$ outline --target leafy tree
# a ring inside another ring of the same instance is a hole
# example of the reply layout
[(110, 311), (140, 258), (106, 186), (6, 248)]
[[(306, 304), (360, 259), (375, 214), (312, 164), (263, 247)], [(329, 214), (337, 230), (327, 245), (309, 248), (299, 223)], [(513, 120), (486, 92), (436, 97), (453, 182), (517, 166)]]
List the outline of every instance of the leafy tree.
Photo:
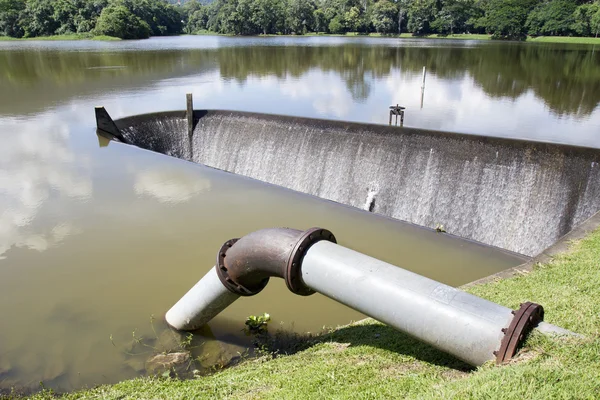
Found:
[(593, 25), (592, 24), (592, 19), (596, 13), (600, 10), (600, 2), (596, 2), (592, 3), (586, 3), (578, 6), (573, 14), (573, 24), (571, 25), (571, 29), (581, 36), (590, 36), (596, 33)]
[(207, 12), (208, 18), (206, 26), (207, 30), (215, 32), (222, 32), (221, 27), (221, 10), (225, 3), (223, 0), (217, 0), (207, 6)]
[(139, 39), (148, 38), (151, 33), (151, 28), (147, 23), (137, 16), (132, 13), (128, 8), (123, 5), (110, 5), (104, 8), (97, 22), (95, 30), (96, 34), (101, 35), (105, 35), (117, 37), (124, 39)]
[(413, 33), (413, 35), (422, 35), (431, 33), (431, 23), (434, 21), (436, 13), (436, 7), (437, 3), (436, 0), (415, 0), (410, 7), (408, 14), (409, 19), (408, 26), (409, 31)]
[(492, 34), (495, 39), (511, 39), (522, 40), (526, 38), (527, 31), (525, 26), (529, 12), (535, 7), (538, 2), (537, 0), (489, 0), (487, 7), (485, 19), (486, 27), (487, 31)]
[(54, 10), (53, 1), (49, 0), (27, 0), (25, 8), (21, 14), (19, 22), (23, 29), (25, 37), (32, 37), (53, 35), (60, 26), (54, 18)]
[(186, 25), (185, 31), (188, 33), (194, 33), (198, 31), (207, 29), (208, 22), (209, 16), (207, 7), (203, 6), (189, 15)]
[(600, 33), (600, 6), (599, 4), (598, 9), (591, 19), (591, 26), (593, 32), (595, 29), (595, 35), (597, 38)]
[(0, 0), (0, 35), (16, 37), (21, 37), (24, 35), (24, 31), (22, 27), (19, 23), (19, 15), (26, 8), (25, 0)]
[(571, 33), (571, 27), (574, 23), (574, 13), (577, 7), (575, 3), (571, 0), (552, 0), (538, 4), (528, 16), (526, 24), (529, 34), (536, 36), (541, 35), (566, 35)]
[(53, 6), (54, 12), (52, 17), (56, 23), (58, 27), (53, 33), (60, 34), (64, 34), (73, 33), (77, 31), (75, 24), (75, 17), (78, 13), (77, 5), (75, 0), (55, 0)]
[(410, 9), (411, 4), (411, 0), (395, 0), (396, 5), (398, 9), (398, 33), (401, 33), (404, 25), (404, 21), (405, 21)]
[(254, 24), (261, 30), (263, 34), (273, 34), (283, 30), (285, 21), (285, 16), (281, 1), (276, 0), (255, 0), (254, 14), (252, 17)]
[(242, 31), (242, 26), (243, 22), (237, 10), (237, 0), (233, 0), (229, 1), (225, 0), (223, 3), (222, 7), (219, 8), (218, 14), (219, 28), (219, 32), (224, 33), (230, 33), (239, 35)]
[(73, 24), (77, 33), (91, 32), (95, 27), (98, 19), (102, 11), (108, 4), (108, 0), (76, 0), (77, 13), (73, 18)]
[(397, 26), (396, 17), (398, 13), (398, 10), (395, 4), (387, 0), (380, 0), (373, 5), (372, 18), (372, 22), (373, 26), (378, 33), (389, 34), (393, 33), (397, 31)]
[(361, 24), (361, 12), (358, 7), (351, 7), (344, 15), (345, 24), (348, 31), (354, 32), (358, 31)]
[(431, 25), (431, 27), (439, 33), (448, 34), (448, 33), (452, 34), (456, 32), (466, 32), (468, 29), (468, 22), (478, 15), (474, 1), (470, 0), (445, 0), (441, 9), (437, 14), (435, 19)]
[(259, 27), (255, 24), (255, 20), (254, 16), (257, 14), (254, 5), (253, 0), (238, 0), (237, 8), (236, 9), (239, 23), (238, 24), (239, 31), (235, 34), (247, 35), (251, 35), (259, 33)]
[(316, 7), (314, 1), (310, 0), (289, 0), (287, 11), (286, 24), (289, 32), (297, 34), (304, 34), (312, 29), (314, 13)]
[(321, 8), (317, 8), (313, 13), (314, 27), (315, 32), (323, 32), (327, 31), (329, 23), (329, 21), (328, 21), (325, 13)]
[(330, 32), (336, 34), (345, 32), (344, 31), (344, 25), (343, 25), (340, 17), (336, 16), (330, 22), (328, 27)]

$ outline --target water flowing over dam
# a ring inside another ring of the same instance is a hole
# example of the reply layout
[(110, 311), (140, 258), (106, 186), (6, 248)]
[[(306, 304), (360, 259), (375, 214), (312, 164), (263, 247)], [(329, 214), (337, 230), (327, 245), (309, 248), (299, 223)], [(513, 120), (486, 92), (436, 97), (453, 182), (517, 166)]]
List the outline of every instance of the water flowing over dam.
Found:
[(530, 256), (538, 254), (600, 209), (600, 150), (590, 148), (385, 126), (228, 111), (195, 111), (193, 135), (189, 135), (185, 112), (169, 112), (124, 118), (115, 122), (126, 140), (140, 147), (256, 179), (430, 228), (442, 225), (449, 233)]

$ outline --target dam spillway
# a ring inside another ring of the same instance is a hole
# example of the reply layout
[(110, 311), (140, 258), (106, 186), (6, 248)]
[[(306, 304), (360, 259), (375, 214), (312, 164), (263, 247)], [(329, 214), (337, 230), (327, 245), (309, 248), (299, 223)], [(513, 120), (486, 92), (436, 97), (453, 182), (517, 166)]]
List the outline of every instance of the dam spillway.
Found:
[(430, 228), (443, 225), (449, 233), (530, 256), (538, 254), (600, 209), (600, 150), (573, 146), (376, 125), (229, 111), (194, 111), (194, 134), (189, 135), (185, 112), (167, 112), (125, 118), (115, 122), (125, 139), (136, 146), (234, 173)]

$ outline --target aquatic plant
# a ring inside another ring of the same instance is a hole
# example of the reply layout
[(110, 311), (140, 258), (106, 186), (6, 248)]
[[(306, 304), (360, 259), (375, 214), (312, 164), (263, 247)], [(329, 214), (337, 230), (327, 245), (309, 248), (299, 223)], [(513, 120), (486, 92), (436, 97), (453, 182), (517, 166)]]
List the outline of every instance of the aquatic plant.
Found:
[(271, 319), (269, 313), (265, 313), (260, 316), (256, 316), (252, 315), (247, 318), (245, 322), (246, 327), (244, 328), (244, 332), (248, 335), (257, 335), (266, 333), (268, 329), (268, 324)]

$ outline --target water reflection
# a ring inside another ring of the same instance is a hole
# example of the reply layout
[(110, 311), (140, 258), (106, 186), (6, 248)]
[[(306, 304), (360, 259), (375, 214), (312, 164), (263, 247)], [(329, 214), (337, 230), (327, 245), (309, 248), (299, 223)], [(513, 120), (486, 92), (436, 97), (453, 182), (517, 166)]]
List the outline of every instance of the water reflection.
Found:
[(144, 90), (154, 81), (197, 73), (216, 67), (208, 62), (209, 56), (201, 52), (147, 51), (62, 51), (58, 49), (43, 49), (29, 50), (19, 49), (10, 51), (0, 51), (0, 115), (15, 115), (30, 114), (48, 109), (82, 97), (89, 98), (105, 94), (113, 94), (124, 89), (129, 91)]
[[(41, 133), (37, 124), (0, 124), (2, 145), (0, 151), (0, 260), (12, 246), (42, 251), (62, 242), (65, 238), (79, 231), (70, 221), (69, 205), (74, 202), (84, 202), (92, 196), (92, 189), (88, 160), (73, 153), (69, 139), (70, 133), (67, 125), (56, 120), (50, 119), (45, 121), (47, 131)], [(52, 222), (41, 229), (35, 229), (36, 217), (44, 207), (51, 208)], [(58, 201), (65, 207), (54, 207)]]
[(313, 68), (325, 72), (332, 71), (341, 77), (354, 100), (364, 100), (370, 96), (372, 85), (397, 69), (410, 76), (420, 75), (424, 65), (437, 80), (458, 81), (470, 76), (489, 97), (516, 99), (531, 90), (556, 114), (590, 115), (600, 102), (600, 54), (585, 48), (564, 48), (556, 46), (545, 46), (510, 44), (493, 44), (472, 48), (447, 46), (438, 48), (365, 46), (354, 45), (331, 47), (287, 47), (263, 49), (259, 47), (225, 48), (217, 52), (221, 76), (243, 82), (250, 76), (301, 77)]
[[(18, 42), (1, 45), (0, 62), (0, 114), (14, 117), (80, 100), (113, 101), (127, 114), (133, 106), (115, 100), (120, 96), (123, 102), (135, 99), (143, 111), (183, 108), (182, 93), (193, 91), (201, 108), (220, 108), (387, 123), (387, 106), (398, 103), (407, 107), (406, 125), (420, 127), (596, 146), (600, 122), (600, 53), (589, 46), (381, 39), (357, 38), (266, 38), (262, 39), (195, 37), (153, 39), (148, 41), (93, 45), (88, 42), (36, 45)], [(427, 66), (428, 74), (423, 107), (421, 107), (421, 74), (423, 66)]]
[(147, 195), (155, 197), (159, 202), (166, 203), (179, 203), (188, 201), (194, 196), (201, 192), (209, 191), (211, 187), (210, 181), (203, 179), (197, 177), (178, 170), (166, 168), (144, 171), (138, 174), (134, 186), (135, 192), (139, 195)]

